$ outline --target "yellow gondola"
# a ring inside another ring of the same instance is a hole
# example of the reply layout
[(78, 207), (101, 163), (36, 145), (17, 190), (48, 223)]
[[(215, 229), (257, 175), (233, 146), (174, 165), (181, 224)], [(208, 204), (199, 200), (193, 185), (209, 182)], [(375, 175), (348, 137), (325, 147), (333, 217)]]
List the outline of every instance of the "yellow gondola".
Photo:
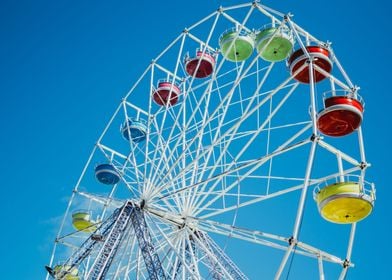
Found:
[(314, 197), (317, 203), (321, 216), (325, 219), (333, 223), (346, 224), (354, 223), (360, 221), (368, 216), (372, 211), (374, 203), (374, 192), (365, 192), (359, 183), (353, 182), (340, 182), (324, 187), (316, 192)]
[(57, 273), (58, 275), (60, 272), (61, 271), (65, 270), (69, 271), (64, 275), (66, 276), (61, 277), (61, 279), (68, 280), (79, 280), (80, 278), (78, 275), (79, 272), (77, 268), (70, 268), (70, 266), (56, 265), (53, 270), (55, 278)]
[(97, 228), (94, 221), (91, 218), (91, 214), (86, 211), (81, 210), (76, 212), (72, 214), (72, 223), (73, 225), (76, 230), (85, 232), (89, 233), (94, 232)]

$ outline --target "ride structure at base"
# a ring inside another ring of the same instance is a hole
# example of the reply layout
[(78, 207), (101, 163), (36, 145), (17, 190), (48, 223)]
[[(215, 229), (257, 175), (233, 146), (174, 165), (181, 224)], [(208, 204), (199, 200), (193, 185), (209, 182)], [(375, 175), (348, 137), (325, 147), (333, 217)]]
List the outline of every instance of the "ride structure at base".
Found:
[(324, 109), (319, 112), (317, 119), (317, 123), (319, 131), (322, 133), (329, 136), (338, 137), (347, 135), (358, 129), (362, 122), (364, 107), (362, 100), (356, 92), (352, 92), (341, 95), (336, 95), (336, 91), (332, 91), (333, 95), (328, 97), (324, 98)]
[(374, 205), (375, 195), (373, 185), (369, 189), (365, 189), (365, 186), (357, 182), (351, 182), (340, 182), (329, 185), (320, 189), (319, 187), (315, 189), (314, 198), (317, 203), (321, 216), (325, 219), (331, 222), (341, 224), (349, 224), (359, 222), (368, 216), (372, 211)]
[(261, 58), (267, 61), (272, 62), (276, 62), (281, 61), (287, 58), (292, 50), (293, 46), (293, 39), (292, 34), (288, 28), (284, 26), (285, 27), (266, 27), (260, 30), (256, 36), (256, 48)]
[[(323, 80), (327, 77), (324, 73), (322, 73), (317, 69), (321, 69), (327, 73), (330, 73), (332, 70), (332, 62), (330, 58), (330, 51), (326, 47), (320, 46), (306, 46), (305, 51), (301, 48), (292, 53), (288, 60), (288, 64), (290, 71), (291, 75), (299, 82), (309, 84), (310, 82), (309, 68), (308, 63), (312, 62), (315, 67), (313, 77), (315, 83), (319, 82)], [(295, 74), (301, 67), (303, 69), (299, 73)]]
[[(143, 210), (143, 200), (139, 206), (134, 202), (129, 200), (121, 207), (115, 210), (113, 214), (98, 227), (93, 233), (69, 258), (64, 264), (57, 266), (53, 269), (48, 266), (45, 268), (54, 279), (79, 280), (77, 267), (89, 256), (90, 252), (99, 248), (97, 257), (88, 272), (85, 272), (86, 277), (83, 279), (90, 280), (105, 279), (106, 275), (115, 256), (125, 237), (132, 232), (137, 238), (148, 273), (149, 279), (156, 280), (163, 280), (168, 279), (162, 267), (162, 264), (156, 250), (152, 236), (148, 228)], [(211, 248), (213, 261), (219, 260), (219, 264), (225, 269), (232, 279), (241, 280), (249, 280), (230, 259), (207, 234), (197, 230), (194, 235), (198, 240), (198, 242), (203, 242), (207, 248)], [(223, 277), (225, 274), (218, 274)]]
[(206, 50), (202, 50), (198, 49), (194, 57), (190, 57), (187, 55), (185, 59), (185, 68), (188, 75), (193, 76), (197, 78), (205, 78), (209, 77), (212, 73), (214, 69), (216, 62), (214, 55), (210, 52)]

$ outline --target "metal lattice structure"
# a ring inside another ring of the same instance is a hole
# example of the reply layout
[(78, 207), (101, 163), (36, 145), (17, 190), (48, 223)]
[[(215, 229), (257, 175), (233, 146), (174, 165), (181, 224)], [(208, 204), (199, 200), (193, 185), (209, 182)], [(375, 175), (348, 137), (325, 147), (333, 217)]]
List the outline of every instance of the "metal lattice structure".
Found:
[(140, 249), (143, 256), (146, 267), (148, 271), (149, 279), (166, 279), (165, 274), (163, 270), (162, 265), (157, 254), (156, 254), (151, 235), (142, 212), (137, 206), (131, 215), (132, 223), (134, 227), (135, 234), (137, 238)]
[(123, 240), (132, 229), (137, 239), (149, 274), (149, 279), (166, 279), (158, 256), (155, 251), (142, 211), (138, 206), (134, 205), (132, 201), (127, 201), (122, 207), (114, 211), (114, 213), (83, 243), (63, 265), (62, 268), (56, 271), (49, 269), (53, 277), (57, 279), (67, 279), (67, 275), (89, 256), (90, 252), (96, 247), (100, 248), (95, 260), (87, 274), (86, 279), (96, 280), (97, 279), (104, 279), (110, 267), (119, 247)]
[[(218, 245), (206, 234), (200, 231), (195, 233), (195, 234), (203, 245), (205, 246), (206, 250), (206, 255), (211, 253), (210, 260), (213, 264), (214, 270), (212, 271), (213, 279), (224, 279), (231, 278), (237, 280), (246, 280), (248, 279), (241, 271), (232, 261)], [(226, 272), (222, 274), (222, 270)]]
[(262, 275), (264, 279), (344, 279), (352, 265), (352, 253), (357, 223), (371, 213), (375, 198), (375, 187), (364, 178), (368, 167), (363, 139), (362, 122), (366, 120), (363, 100), (330, 44), (317, 38), (296, 23), (290, 14), (284, 14), (256, 2), (220, 8), (184, 30), (158, 55), (135, 82), (118, 106), (98, 140), (73, 191), (56, 239), (47, 277), (70, 280), (87, 279), (257, 279)]

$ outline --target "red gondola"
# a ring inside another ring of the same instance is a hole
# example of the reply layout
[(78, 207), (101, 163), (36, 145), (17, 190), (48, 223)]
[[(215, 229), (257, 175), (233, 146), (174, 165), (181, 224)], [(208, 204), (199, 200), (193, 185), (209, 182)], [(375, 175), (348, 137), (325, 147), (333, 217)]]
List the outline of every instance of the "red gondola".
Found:
[[(309, 56), (313, 59), (313, 63), (325, 71), (330, 73), (332, 69), (332, 63), (329, 57), (329, 50), (323, 47), (317, 46), (307, 46), (306, 49), (309, 54)], [(301, 48), (292, 53), (288, 60), (288, 64), (290, 69), (291, 75), (294, 75), (294, 73), (308, 61), (308, 57)], [(306, 66), (300, 72), (296, 74), (294, 78), (298, 81), (304, 83), (310, 83), (309, 68), (310, 67)], [(314, 70), (314, 82), (318, 82), (327, 77), (315, 69)]]
[(338, 137), (346, 135), (351, 133), (357, 129), (360, 125), (362, 121), (363, 115), (363, 105), (359, 100), (349, 96), (332, 96), (324, 100), (325, 107), (319, 114), (317, 120), (318, 129), (324, 134), (330, 136)]
[(196, 52), (196, 56), (192, 58), (188, 57), (185, 61), (185, 65), (186, 71), (190, 76), (193, 76), (197, 78), (205, 78), (211, 75), (214, 69), (216, 61), (215, 60), (214, 56), (210, 54), (211, 53), (205, 51), (203, 55), (203, 51), (197, 50)]
[(153, 99), (158, 105), (163, 106), (171, 106), (175, 105), (178, 101), (178, 97), (181, 92), (180, 88), (174, 83), (170, 81), (164, 80), (166, 81), (162, 81), (158, 82), (158, 84), (157, 88), (153, 93)]

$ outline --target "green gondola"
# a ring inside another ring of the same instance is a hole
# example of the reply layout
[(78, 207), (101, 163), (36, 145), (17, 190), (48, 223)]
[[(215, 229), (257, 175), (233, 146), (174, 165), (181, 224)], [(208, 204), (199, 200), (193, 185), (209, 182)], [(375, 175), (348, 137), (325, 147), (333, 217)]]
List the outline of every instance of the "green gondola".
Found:
[(220, 38), (219, 43), (223, 56), (228, 60), (234, 62), (241, 62), (249, 58), (252, 54), (254, 46), (254, 41), (253, 36), (249, 33), (242, 31), (240, 32), (235, 29), (230, 29), (222, 34)]
[(272, 62), (277, 62), (286, 59), (291, 52), (293, 47), (293, 40), (288, 29), (286, 28), (280, 28), (270, 27), (262, 30), (257, 34), (256, 39), (256, 47), (259, 54), (261, 58), (267, 61)]

